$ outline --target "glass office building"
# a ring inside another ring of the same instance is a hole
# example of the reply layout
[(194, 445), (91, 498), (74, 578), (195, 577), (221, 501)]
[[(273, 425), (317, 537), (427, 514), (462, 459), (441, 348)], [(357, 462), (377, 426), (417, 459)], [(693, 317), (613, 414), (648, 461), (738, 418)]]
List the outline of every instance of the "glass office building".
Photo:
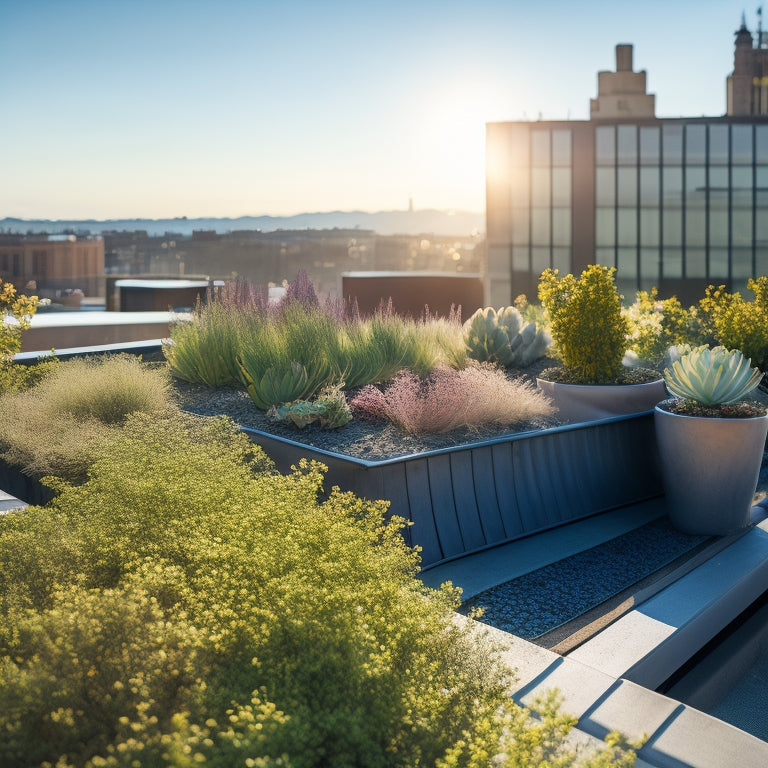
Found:
[[(710, 283), (727, 285), (730, 290), (743, 290), (749, 277), (768, 274), (768, 115), (745, 115), (704, 118), (658, 119), (652, 116), (597, 116), (593, 105), (593, 119), (586, 121), (492, 123), (487, 125), (487, 229), (489, 260), (489, 303), (496, 306), (507, 304), (522, 292), (535, 298), (538, 276), (547, 266), (575, 274), (592, 262), (616, 267), (618, 285), (629, 301), (636, 291), (657, 286), (662, 297), (676, 294), (684, 303), (696, 301)], [(618, 110), (631, 110), (618, 99)]]

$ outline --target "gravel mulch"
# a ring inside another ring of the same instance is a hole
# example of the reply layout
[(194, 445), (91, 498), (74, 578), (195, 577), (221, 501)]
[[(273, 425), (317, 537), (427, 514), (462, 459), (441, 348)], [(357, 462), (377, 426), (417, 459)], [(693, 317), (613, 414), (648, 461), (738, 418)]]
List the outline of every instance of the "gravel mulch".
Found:
[[(341, 428), (328, 430), (312, 425), (299, 429), (268, 420), (265, 413), (256, 408), (248, 394), (241, 389), (229, 388), (214, 390), (179, 380), (173, 380), (182, 408), (200, 415), (227, 415), (242, 426), (263, 431), (332, 452), (370, 460), (382, 460), (432, 450), (440, 449), (553, 426), (560, 423), (557, 419), (523, 424), (513, 427), (491, 427), (455, 430), (444, 434), (411, 435), (403, 432), (386, 420), (364, 420), (356, 418)], [(524, 369), (511, 373), (510, 378), (522, 378), (535, 386), (536, 375), (543, 369), (553, 364), (552, 359), (543, 359)]]
[(534, 639), (580, 616), (704, 543), (709, 537), (689, 535), (675, 530), (665, 516), (609, 541), (489, 589), (473, 597), (462, 605), (460, 612), (467, 614), (474, 608), (483, 608), (481, 621), (525, 639)]

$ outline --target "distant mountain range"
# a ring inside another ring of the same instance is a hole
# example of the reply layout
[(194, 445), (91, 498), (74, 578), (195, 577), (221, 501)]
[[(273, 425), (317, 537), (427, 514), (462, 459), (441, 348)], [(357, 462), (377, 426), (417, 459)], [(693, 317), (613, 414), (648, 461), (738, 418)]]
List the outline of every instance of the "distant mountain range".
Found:
[(484, 214), (472, 212), (455, 212), (427, 209), (410, 211), (385, 211), (372, 213), (359, 211), (341, 212), (307, 213), (283, 217), (268, 216), (228, 218), (119, 219), (107, 220), (33, 220), (6, 217), (0, 220), (0, 231), (25, 234), (46, 232), (50, 234), (77, 233), (101, 234), (106, 231), (145, 230), (151, 235), (162, 236), (165, 232), (190, 236), (194, 230), (213, 230), (220, 234), (238, 230), (259, 230), (267, 232), (279, 230), (304, 230), (354, 229), (371, 230), (382, 235), (404, 234), (408, 235), (429, 234), (446, 236), (455, 235), (468, 235), (474, 231), (483, 232), (485, 228)]

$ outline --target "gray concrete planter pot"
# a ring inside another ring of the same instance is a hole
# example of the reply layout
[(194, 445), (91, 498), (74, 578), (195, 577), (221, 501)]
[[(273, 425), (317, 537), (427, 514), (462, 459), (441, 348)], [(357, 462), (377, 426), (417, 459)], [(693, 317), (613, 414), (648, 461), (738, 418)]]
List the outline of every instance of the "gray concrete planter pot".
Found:
[(654, 408), (656, 404), (668, 396), (663, 378), (654, 381), (640, 384), (612, 385), (576, 385), (537, 379), (537, 385), (554, 403), (558, 407), (560, 417), (574, 423), (591, 421), (621, 415), (650, 411)]
[(674, 414), (657, 406), (654, 413), (657, 442), (669, 516), (674, 526), (689, 534), (726, 535), (748, 527), (752, 502), (758, 480), (768, 427), (768, 415), (751, 418), (710, 418)]

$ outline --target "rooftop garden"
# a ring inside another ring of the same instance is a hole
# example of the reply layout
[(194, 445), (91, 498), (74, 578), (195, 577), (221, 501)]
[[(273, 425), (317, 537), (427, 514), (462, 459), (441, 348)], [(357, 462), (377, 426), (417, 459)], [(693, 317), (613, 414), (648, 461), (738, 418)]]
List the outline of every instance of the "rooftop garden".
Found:
[[(184, 765), (238, 766), (458, 766), (483, 765), (495, 754), (500, 765), (631, 765), (635, 754), (612, 735), (601, 752), (581, 754), (565, 738), (575, 721), (559, 713), (554, 697), (541, 702), (538, 716), (507, 698), (510, 675), (494, 645), (473, 624), (454, 619), (460, 593), (448, 585), (432, 591), (416, 579), (420, 555), (401, 538), (402, 520), (385, 518), (386, 503), (366, 501), (336, 490), (320, 502), (324, 467), (304, 461), (288, 476), (277, 473), (268, 457), (226, 418), (200, 418), (181, 412), (171, 395), (167, 367), (117, 356), (6, 370), (2, 412), (15, 417), (1, 439), (8, 459), (19, 458), (58, 492), (48, 505), (7, 514), (0, 521), (0, 761), (4, 765), (75, 766)], [(8, 446), (21, 430), (23, 445)]]
[[(295, 435), (335, 433), (355, 424), (389, 426), (399, 434), (467, 440), (485, 430), (532, 430), (554, 422), (553, 408), (532, 383), (530, 371), (568, 359), (545, 312), (521, 299), (514, 307), (481, 310), (462, 324), (460, 317), (403, 319), (384, 307), (372, 318), (360, 318), (353, 308), (318, 300), (308, 282), (299, 278), (281, 305), (269, 306), (259, 291), (239, 283), (174, 328), (163, 362), (145, 363), (121, 356), (17, 366), (10, 361), (34, 302), (4, 289), (2, 310), (16, 316), (17, 325), (2, 324), (0, 452), (54, 488), (52, 502), (0, 517), (0, 764), (12, 766), (337, 766), (600, 766), (633, 764), (635, 752), (612, 733), (602, 751), (576, 753), (565, 737), (575, 721), (558, 712), (556, 697), (540, 702), (537, 715), (509, 700), (510, 669), (476, 624), (455, 619), (461, 593), (449, 585), (430, 590), (417, 579), (421, 554), (404, 543), (404, 519), (387, 515), (387, 504), (323, 488), (325, 468), (306, 460), (286, 475), (226, 417), (191, 415), (173, 385), (179, 380), (216, 396), (247, 398), (250, 409)], [(753, 281), (754, 302), (712, 288), (694, 309), (646, 293), (622, 313), (628, 363), (657, 367), (686, 344), (736, 345), (764, 368), (768, 354), (764, 299), (768, 278)]]

